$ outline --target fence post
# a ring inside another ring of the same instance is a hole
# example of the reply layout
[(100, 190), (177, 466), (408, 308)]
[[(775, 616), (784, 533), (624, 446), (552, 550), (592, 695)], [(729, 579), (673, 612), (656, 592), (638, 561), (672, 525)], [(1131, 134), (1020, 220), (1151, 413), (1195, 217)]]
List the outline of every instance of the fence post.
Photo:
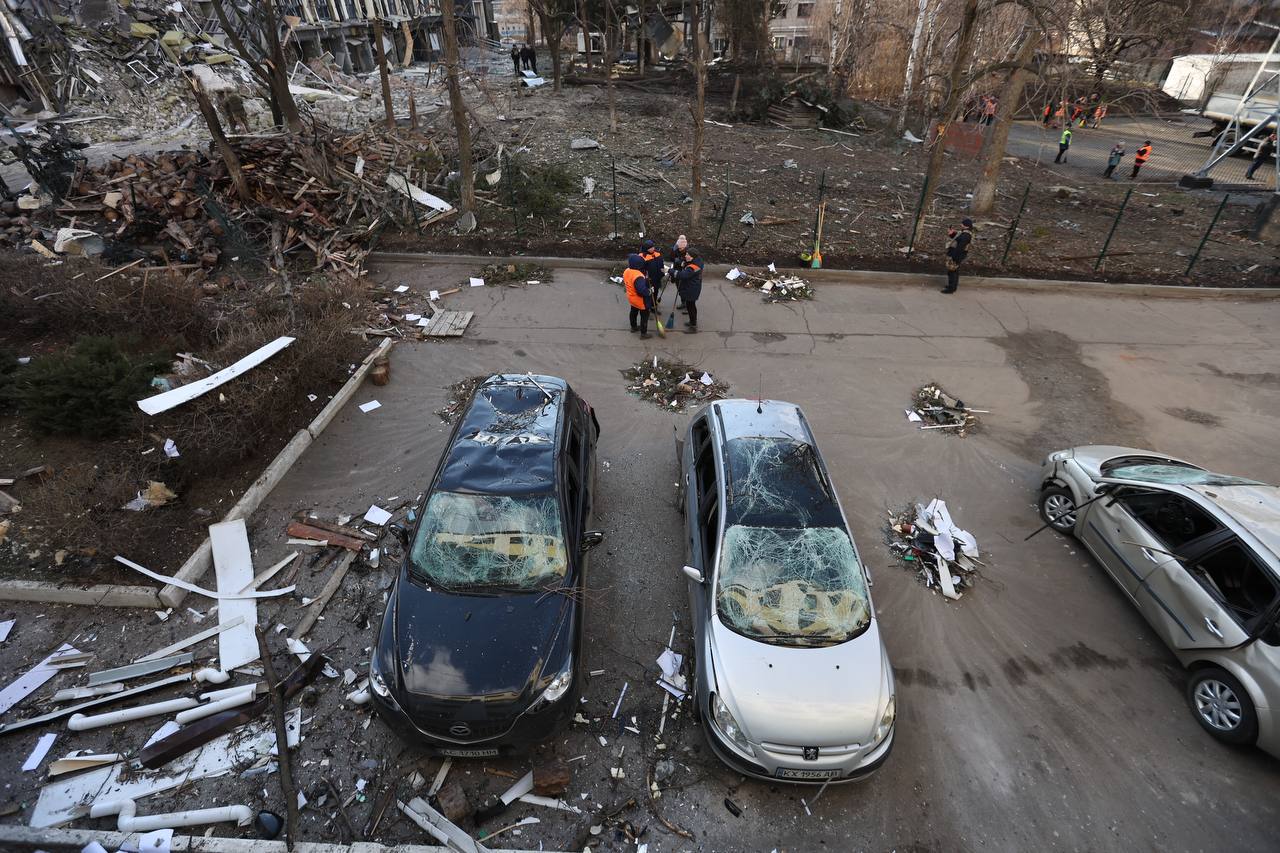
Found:
[(616, 162), (612, 154), (611, 157), (612, 196), (613, 214), (613, 239), (617, 240), (620, 236), (618, 228), (617, 188), (616, 181)]
[(1011, 249), (1021, 217), (1025, 209), (1028, 200), (1031, 182), (1028, 182), (1024, 191), (1024, 195), (1017, 213), (1014, 218), (1011, 224), (1007, 241), (1001, 260), (1000, 265), (1004, 266)]
[(507, 178), (508, 188), (509, 204), (512, 214), (514, 231), (518, 233), (520, 228), (519, 219), (514, 190), (514, 183), (516, 179), (516, 173), (512, 166), (510, 154), (504, 150), (503, 155), (505, 159), (505, 173)]
[(815, 216), (813, 228), (813, 240), (810, 242), (816, 246), (818, 239), (818, 230), (820, 218), (820, 212), (825, 190), (825, 181), (826, 169), (824, 168), (821, 174), (815, 208)]
[(1129, 187), (1126, 194), (1096, 261), (1094, 267), (1094, 271), (1097, 271), (1104, 260), (1107, 250), (1117, 228), (1121, 218), (1133, 191), (1133, 187)]
[(731, 172), (729, 167), (726, 167), (726, 173), (725, 196), (715, 238), (714, 245), (718, 248), (723, 226), (726, 220), (727, 212), (729, 208), (732, 196), (732, 186), (729, 182)]
[(926, 174), (921, 191), (912, 223), (911, 232), (907, 249), (906, 257), (910, 258), (913, 252), (915, 236), (917, 231), (920, 218), (922, 214), (922, 209), (929, 183), (927, 174)]
[(1214, 215), (1187, 267), (1186, 271), (1184, 275), (1189, 276), (1203, 249), (1210, 237), (1211, 233), (1220, 217), (1230, 197), (1228, 192), (1223, 198), (1216, 210)]

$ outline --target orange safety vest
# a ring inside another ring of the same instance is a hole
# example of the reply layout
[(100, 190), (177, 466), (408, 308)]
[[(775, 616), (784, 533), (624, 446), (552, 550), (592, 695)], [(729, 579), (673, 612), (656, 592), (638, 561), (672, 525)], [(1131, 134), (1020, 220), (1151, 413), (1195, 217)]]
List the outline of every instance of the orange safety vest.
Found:
[(1152, 151), (1151, 146), (1144, 145), (1137, 150), (1135, 154), (1135, 163), (1139, 165), (1145, 164), (1149, 157)]
[(635, 286), (637, 279), (644, 276), (643, 270), (628, 269), (623, 272), (623, 279), (628, 301), (632, 307), (643, 310), (647, 307), (643, 296), (638, 293)]

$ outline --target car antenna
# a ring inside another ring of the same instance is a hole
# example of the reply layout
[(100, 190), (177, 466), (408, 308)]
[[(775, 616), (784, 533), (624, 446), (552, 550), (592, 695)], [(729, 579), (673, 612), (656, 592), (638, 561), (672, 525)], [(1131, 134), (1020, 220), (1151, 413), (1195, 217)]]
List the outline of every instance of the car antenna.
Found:
[(757, 414), (762, 414), (763, 412), (762, 374), (762, 370), (759, 374), (758, 383)]
[(553, 400), (553, 396), (533, 378), (533, 375), (530, 370), (526, 375), (530, 382), (536, 386), (546, 397), (549, 402)]

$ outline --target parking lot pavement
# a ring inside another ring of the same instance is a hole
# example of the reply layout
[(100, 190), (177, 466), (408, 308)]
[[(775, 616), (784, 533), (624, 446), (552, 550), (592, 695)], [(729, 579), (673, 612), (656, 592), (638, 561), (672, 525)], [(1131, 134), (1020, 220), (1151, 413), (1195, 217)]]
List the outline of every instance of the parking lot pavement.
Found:
[[(1200, 731), (1185, 705), (1178, 665), (1102, 571), (1074, 543), (1050, 532), (1022, 541), (1039, 523), (1034, 506), (1040, 456), (1063, 445), (1097, 442), (1146, 444), (1234, 473), (1280, 481), (1274, 422), (1280, 410), (1280, 353), (1271, 342), (1280, 304), (971, 290), (946, 298), (927, 288), (819, 284), (815, 301), (772, 306), (722, 280), (708, 279), (700, 305), (702, 333), (642, 341), (626, 330), (626, 299), (600, 272), (559, 270), (550, 285), (470, 288), (448, 298), (448, 308), (477, 312), (465, 338), (399, 346), (393, 351), (390, 385), (363, 388), (354, 405), (376, 397), (382, 407), (366, 414), (349, 404), (252, 520), (257, 563), (266, 565), (284, 551), (283, 523), (299, 508), (350, 513), (413, 496), (427, 485), (449, 432), (434, 412), (448, 400), (447, 386), (467, 376), (532, 370), (564, 377), (595, 407), (602, 427), (596, 525), (608, 538), (592, 555), (585, 670), (605, 670), (585, 687), (587, 726), (576, 726), (548, 748), (573, 761), (572, 802), (588, 810), (582, 818), (519, 805), (490, 830), (530, 813), (543, 821), (507, 843), (570, 850), (599, 815), (635, 797), (639, 805), (622, 815), (646, 830), (650, 850), (1176, 850), (1272, 848), (1280, 815), (1280, 763), (1255, 751), (1228, 750)], [(675, 621), (677, 650), (687, 650), (689, 626), (680, 518), (673, 504), (674, 432), (688, 421), (628, 395), (619, 370), (654, 355), (679, 357), (730, 383), (736, 395), (790, 400), (805, 408), (874, 579), (875, 602), (900, 689), (896, 747), (883, 771), (866, 783), (818, 790), (746, 781), (716, 763), (686, 712), (654, 738), (661, 701), (654, 663)], [(978, 586), (957, 602), (945, 602), (890, 560), (881, 536), (887, 508), (936, 496), (946, 498), (958, 524), (975, 533), (986, 565)], [(295, 765), (305, 778), (326, 755), (347, 789), (357, 761), (401, 756), (405, 750), (378, 721), (362, 731), (336, 704), (334, 688), (321, 697)], [(377, 572), (352, 578), (308, 639), (312, 648), (329, 648), (339, 667), (363, 667), (382, 606)], [(967, 439), (917, 431), (902, 414), (916, 388), (932, 380), (988, 414)], [(464, 281), (474, 268), (397, 264), (373, 272), (420, 295)], [(656, 808), (695, 838), (673, 836), (649, 811), (646, 776), (654, 761), (670, 756), (679, 766)], [(469, 787), (501, 791), (511, 780), (486, 776), (479, 762), (455, 770)], [(422, 839), (403, 818), (378, 833), (386, 840)], [(594, 850), (626, 850), (608, 828), (590, 841)], [(624, 681), (630, 685), (617, 720), (610, 718)], [(519, 761), (484, 765), (522, 774)], [(308, 838), (324, 819), (308, 809)], [(723, 804), (727, 796), (743, 810), (737, 818)], [(373, 802), (351, 807), (360, 822)], [(641, 736), (622, 731), (634, 715)]]
[[(810, 849), (818, 841), (860, 849), (1121, 848), (1195, 849), (1217, 845), (1227, 827), (1242, 848), (1265, 847), (1280, 816), (1273, 794), (1280, 763), (1257, 753), (1226, 750), (1201, 732), (1185, 707), (1178, 664), (1083, 551), (1054, 533), (1021, 541), (1038, 524), (1033, 505), (1039, 458), (1056, 447), (1088, 442), (1144, 443), (1225, 470), (1278, 481), (1280, 462), (1270, 423), (1280, 408), (1280, 356), (1267, 339), (1280, 311), (1274, 303), (1148, 299), (987, 291), (944, 300), (928, 289), (820, 285), (815, 302), (771, 306), (723, 281), (709, 281), (700, 306), (702, 333), (641, 341), (625, 330), (625, 299), (596, 272), (560, 270), (553, 284), (518, 289), (466, 289), (448, 307), (477, 311), (466, 339), (398, 348), (390, 386), (368, 389), (384, 406), (367, 416), (350, 406), (270, 499), (267, 516), (313, 503), (335, 508), (413, 492), (426, 484), (448, 432), (435, 415), (451, 382), (500, 369), (565, 376), (596, 409), (601, 423), (598, 526), (609, 538), (593, 558), (587, 668), (607, 671), (588, 688), (588, 713), (604, 722), (570, 735), (561, 753), (590, 755), (578, 767), (575, 787), (613, 789), (607, 768), (638, 756), (662, 757), (641, 737), (619, 763), (593, 739), (617, 726), (608, 717), (624, 680), (633, 682), (627, 707), (652, 729), (661, 694), (647, 679), (675, 618), (678, 640), (688, 635), (679, 517), (673, 506), (673, 431), (687, 421), (627, 395), (619, 370), (645, 357), (678, 356), (731, 383), (737, 395), (791, 400), (804, 407), (826, 456), (875, 584), (876, 603), (898, 679), (901, 706), (896, 752), (879, 776), (864, 784), (827, 790), (808, 816), (800, 800), (817, 791), (741, 781), (715, 763), (686, 718), (671, 746), (688, 765), (687, 787), (660, 800), (667, 818), (693, 831), (703, 849)], [(947, 499), (958, 522), (976, 534), (988, 565), (979, 586), (958, 603), (946, 603), (890, 562), (880, 536), (886, 508), (937, 495)], [(911, 429), (902, 414), (914, 388), (934, 380), (988, 414), (981, 432), (962, 440)], [(446, 287), (468, 270), (396, 264), (376, 273), (419, 290)], [(644, 793), (643, 763), (615, 791)], [(727, 795), (744, 809), (737, 819), (721, 803)], [(660, 850), (682, 847), (657, 830)]]

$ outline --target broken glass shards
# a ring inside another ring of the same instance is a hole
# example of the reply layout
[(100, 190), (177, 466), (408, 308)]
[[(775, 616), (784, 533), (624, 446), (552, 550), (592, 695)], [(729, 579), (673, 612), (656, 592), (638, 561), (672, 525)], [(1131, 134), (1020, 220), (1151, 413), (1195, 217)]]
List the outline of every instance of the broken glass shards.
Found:
[(476, 389), (488, 377), (484, 376), (474, 376), (462, 380), (449, 387), (449, 399), (446, 405), (435, 413), (447, 424), (451, 424), (471, 399)]
[(529, 590), (539, 589), (566, 576), (567, 562), (560, 522), (559, 505), (554, 495), (508, 496), (437, 492), (429, 500), (410, 555), (410, 570), (426, 580), (449, 589), (484, 587)]
[(911, 409), (906, 410), (909, 421), (924, 423), (918, 428), (924, 430), (938, 430), (949, 434), (964, 435), (979, 424), (974, 410), (969, 408), (959, 399), (949, 394), (936, 383), (929, 383), (916, 390)]
[(891, 552), (916, 573), (919, 580), (928, 588), (937, 590), (947, 598), (959, 599), (964, 589), (972, 588), (982, 566), (975, 537), (955, 524), (944, 501), (935, 498), (927, 505), (912, 503), (900, 511), (890, 512), (885, 528), (885, 541)]
[(852, 639), (865, 629), (871, 617), (865, 577), (847, 532), (837, 527), (770, 528), (733, 525), (726, 530), (715, 599), (720, 619), (727, 627), (749, 638), (780, 645), (831, 645)]
[(699, 368), (682, 362), (665, 360), (656, 356), (619, 372), (628, 381), (628, 391), (669, 411), (683, 412), (688, 406), (726, 398), (730, 390), (729, 385)]

